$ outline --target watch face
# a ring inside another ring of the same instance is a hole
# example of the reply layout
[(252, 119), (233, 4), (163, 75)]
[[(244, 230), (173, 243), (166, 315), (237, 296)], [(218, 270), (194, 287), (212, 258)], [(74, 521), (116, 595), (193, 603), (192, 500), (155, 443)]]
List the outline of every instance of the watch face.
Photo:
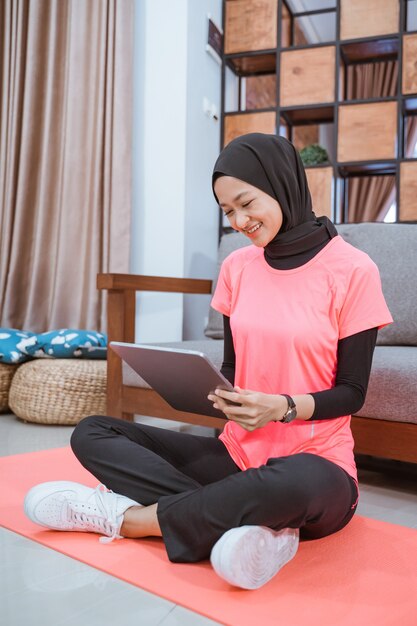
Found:
[(296, 418), (297, 412), (295, 409), (290, 409), (286, 415), (284, 419), (285, 424), (286, 423), (290, 422)]

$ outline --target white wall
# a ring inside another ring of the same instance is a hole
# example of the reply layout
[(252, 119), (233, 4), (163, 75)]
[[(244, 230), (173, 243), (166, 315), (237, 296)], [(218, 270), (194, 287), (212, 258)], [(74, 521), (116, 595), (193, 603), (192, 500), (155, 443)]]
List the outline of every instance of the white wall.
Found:
[[(186, 183), (185, 194), (185, 275), (194, 278), (214, 278), (217, 260), (219, 213), (211, 188), (211, 176), (214, 163), (219, 153), (220, 147), (221, 68), (205, 49), (207, 38), (207, 13), (210, 13), (214, 21), (221, 27), (221, 0), (189, 0), (187, 99)], [(205, 319), (208, 313), (210, 296), (184, 296), (184, 314), (183, 339), (203, 338)], [(203, 111), (203, 102), (204, 96), (217, 107), (218, 121), (208, 117)]]
[[(207, 12), (221, 24), (221, 0), (135, 0), (135, 78), (132, 241), (131, 272), (152, 275), (213, 278), (216, 263), (218, 212), (211, 190), (211, 170), (219, 151), (220, 139), (220, 123), (208, 118), (203, 111), (203, 96), (220, 107), (220, 67), (205, 51), (207, 36)], [(202, 337), (210, 297), (149, 293), (137, 295), (136, 340), (145, 342), (168, 341)]]

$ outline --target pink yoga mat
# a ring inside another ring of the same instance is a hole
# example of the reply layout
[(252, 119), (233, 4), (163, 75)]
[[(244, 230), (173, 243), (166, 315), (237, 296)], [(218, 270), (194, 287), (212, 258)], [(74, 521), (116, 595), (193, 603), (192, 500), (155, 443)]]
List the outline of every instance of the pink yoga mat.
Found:
[(247, 626), (264, 626), (284, 624), (288, 626), (417, 626), (417, 530), (356, 516), (342, 531), (323, 539), (301, 543), (296, 556), (268, 584), (253, 592), (232, 587), (215, 574), (208, 561), (192, 564), (175, 564), (168, 561), (162, 538), (122, 539), (103, 546), (98, 540), (99, 535), (49, 531), (30, 522), (23, 513), (22, 503), (27, 490), (37, 483), (52, 480), (72, 480), (93, 486), (99, 482), (79, 464), (68, 447), (0, 458), (0, 525), (55, 550), (226, 625)]

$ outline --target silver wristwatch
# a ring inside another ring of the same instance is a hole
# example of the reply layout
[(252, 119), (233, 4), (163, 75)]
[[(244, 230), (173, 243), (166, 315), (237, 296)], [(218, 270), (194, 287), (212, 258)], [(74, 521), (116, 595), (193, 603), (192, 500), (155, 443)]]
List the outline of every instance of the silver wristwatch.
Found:
[(297, 414), (296, 406), (294, 401), (292, 397), (286, 394), (280, 394), (287, 398), (288, 404), (288, 409), (281, 420), (280, 421), (284, 423), (288, 423), (292, 421), (296, 418)]

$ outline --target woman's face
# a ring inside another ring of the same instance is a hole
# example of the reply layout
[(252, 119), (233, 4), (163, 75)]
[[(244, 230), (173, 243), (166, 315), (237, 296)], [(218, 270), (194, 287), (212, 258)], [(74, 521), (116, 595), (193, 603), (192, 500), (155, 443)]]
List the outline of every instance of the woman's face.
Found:
[(232, 228), (242, 233), (250, 239), (255, 246), (264, 247), (274, 238), (282, 226), (283, 216), (281, 208), (278, 202), (268, 194), (258, 188), (232, 176), (221, 176), (215, 181), (214, 189), (220, 205)]

